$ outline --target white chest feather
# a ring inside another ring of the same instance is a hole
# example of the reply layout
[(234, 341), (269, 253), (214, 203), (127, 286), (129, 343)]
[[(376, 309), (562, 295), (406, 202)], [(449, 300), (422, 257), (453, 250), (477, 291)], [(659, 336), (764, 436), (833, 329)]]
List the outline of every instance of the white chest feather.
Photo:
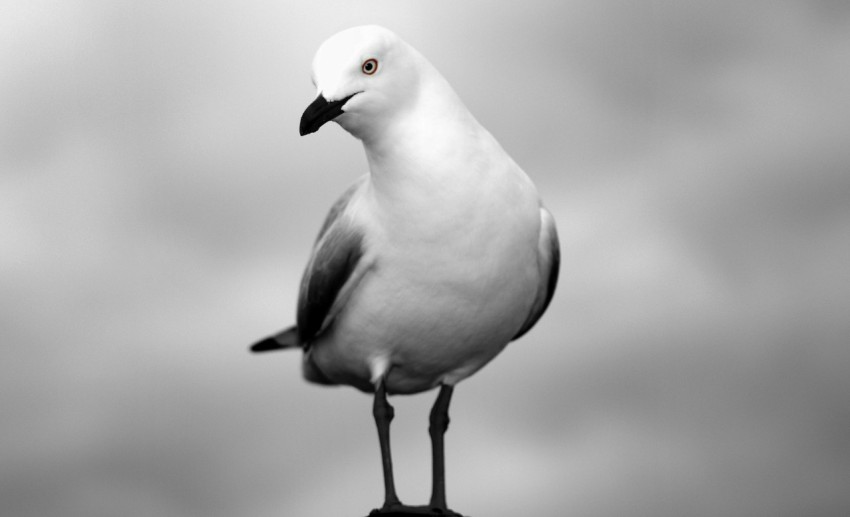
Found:
[(327, 368), (354, 368), (364, 380), (369, 378), (367, 364), (379, 360), (393, 366), (394, 372), (388, 381), (394, 392), (419, 391), (439, 382), (460, 380), (480, 368), (496, 355), (519, 330), (533, 302), (538, 281), (537, 256), (539, 213), (536, 191), (521, 171), (516, 170), (483, 182), (457, 181), (447, 184), (419, 185), (419, 190), (396, 191), (394, 197), (387, 199), (372, 184), (355, 206), (356, 223), (370, 228), (366, 235), (364, 263), (369, 270), (339, 316), (330, 346), (316, 347), (317, 354), (327, 353)]

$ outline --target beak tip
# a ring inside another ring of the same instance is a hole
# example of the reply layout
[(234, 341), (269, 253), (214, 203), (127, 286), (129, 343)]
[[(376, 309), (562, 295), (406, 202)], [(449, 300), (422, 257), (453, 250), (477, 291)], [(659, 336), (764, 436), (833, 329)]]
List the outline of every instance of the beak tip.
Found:
[(318, 125), (305, 114), (305, 116), (302, 116), (299, 126), (299, 132), (300, 136), (304, 136), (316, 132), (320, 126), (320, 124)]

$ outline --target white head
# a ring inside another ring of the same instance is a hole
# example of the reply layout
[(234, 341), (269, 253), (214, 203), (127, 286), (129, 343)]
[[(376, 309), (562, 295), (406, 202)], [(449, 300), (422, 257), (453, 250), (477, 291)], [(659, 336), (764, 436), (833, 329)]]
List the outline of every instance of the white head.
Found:
[(325, 123), (333, 119), (354, 136), (364, 138), (372, 128), (388, 125), (396, 117), (414, 105), (419, 94), (423, 74), (429, 73), (434, 69), (421, 55), (392, 32), (382, 27), (372, 25), (351, 28), (335, 34), (320, 46), (313, 61), (312, 80), (317, 89), (317, 98), (302, 115), (300, 131), (303, 136), (316, 131)]

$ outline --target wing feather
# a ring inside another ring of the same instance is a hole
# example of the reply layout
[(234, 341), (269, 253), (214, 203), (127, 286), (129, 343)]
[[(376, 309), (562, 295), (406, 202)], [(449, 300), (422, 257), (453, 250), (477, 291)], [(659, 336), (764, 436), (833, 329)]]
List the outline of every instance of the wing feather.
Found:
[(301, 282), (297, 313), (297, 326), (299, 339), (302, 344), (307, 345), (328, 325), (333, 316), (332, 312), (346, 286), (356, 277), (355, 272), (364, 252), (363, 233), (356, 226), (346, 212), (358, 190), (363, 186), (366, 178), (364, 176), (347, 190), (332, 207), (319, 233), (313, 252)]
[(560, 261), (560, 247), (554, 219), (549, 211), (541, 206), (540, 210), (541, 220), (541, 226), (538, 247), (538, 263), (541, 274), (536, 299), (526, 320), (518, 333), (514, 336), (513, 340), (518, 339), (532, 328), (544, 313), (552, 299), (558, 280)]

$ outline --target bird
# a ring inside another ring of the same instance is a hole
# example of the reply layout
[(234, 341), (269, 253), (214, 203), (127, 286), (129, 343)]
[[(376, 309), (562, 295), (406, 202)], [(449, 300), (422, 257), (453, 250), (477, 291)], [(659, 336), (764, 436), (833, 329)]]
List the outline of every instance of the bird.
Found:
[[(300, 348), (302, 375), (309, 382), (327, 385), (348, 385), (373, 396), (373, 413), (380, 443), (385, 502), (370, 515), (455, 515), (446, 504), (444, 436), (449, 424), (448, 410), (455, 385), (484, 367), (510, 343), (525, 335), (538, 321), (553, 299), (560, 265), (560, 249), (555, 221), (529, 177), (475, 118), (443, 75), (417, 50), (392, 31), (376, 24), (349, 28), (331, 36), (319, 46), (312, 63), (312, 80), (317, 95), (300, 117), (300, 136), (314, 133), (332, 120), (363, 144), (369, 171), (357, 179), (333, 204), (318, 233), (299, 287), (295, 324), (252, 345), (253, 352)], [(394, 413), (387, 396), (420, 393), (440, 388), (428, 419), (432, 448), (432, 489), (429, 505), (403, 505), (395, 489), (389, 432)]]

